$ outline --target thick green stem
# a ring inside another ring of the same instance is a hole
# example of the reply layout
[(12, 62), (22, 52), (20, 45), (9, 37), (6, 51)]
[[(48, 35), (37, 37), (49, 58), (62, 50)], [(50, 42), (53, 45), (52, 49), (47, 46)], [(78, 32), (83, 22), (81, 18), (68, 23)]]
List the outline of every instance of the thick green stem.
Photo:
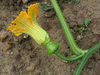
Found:
[[(60, 9), (59, 5), (58, 5), (56, 0), (51, 0), (53, 6), (55, 10), (60, 22), (66, 37), (71, 49), (72, 49), (73, 52), (77, 55), (83, 54), (88, 50), (83, 50), (79, 48), (74, 39), (72, 34), (66, 21)], [(66, 13), (66, 15), (67, 15), (67, 14)]]
[(100, 43), (98, 43), (98, 44), (89, 49), (87, 53), (86, 53), (82, 59), (81, 63), (80, 63), (75, 72), (74, 75), (79, 75), (82, 70), (88, 59), (91, 55), (91, 54), (100, 48)]
[(66, 61), (75, 61), (83, 57), (83, 55), (78, 55), (80, 56), (75, 55), (74, 57), (66, 57), (61, 54), (58, 52), (55, 53), (55, 54), (62, 59)]
[(59, 44), (55, 42), (50, 41), (44, 46), (46, 46), (48, 54), (54, 54), (61, 58), (62, 59), (68, 61), (75, 61), (83, 57), (84, 54), (79, 55), (75, 55), (72, 57), (66, 57), (59, 53), (58, 48), (59, 48)]
[[(58, 4), (57, 5), (57, 0), (51, 0), (53, 6), (55, 10), (61, 24), (66, 37), (69, 44), (72, 50), (75, 54), (80, 56), (80, 59), (84, 54), (84, 56), (76, 71), (74, 75), (79, 75), (86, 62), (93, 52), (100, 48), (100, 43), (99, 43), (91, 48), (87, 51), (88, 50), (83, 50), (78, 47), (74, 39), (72, 34), (66, 21), (62, 13)], [(72, 57), (68, 58), (63, 56), (58, 52), (54, 53), (59, 57), (63, 59), (64, 60), (70, 61), (74, 61)], [(78, 58), (76, 55), (74, 59)], [(85, 53), (86, 53), (86, 54), (85, 55)], [(82, 56), (81, 57), (81, 55), (82, 55)]]

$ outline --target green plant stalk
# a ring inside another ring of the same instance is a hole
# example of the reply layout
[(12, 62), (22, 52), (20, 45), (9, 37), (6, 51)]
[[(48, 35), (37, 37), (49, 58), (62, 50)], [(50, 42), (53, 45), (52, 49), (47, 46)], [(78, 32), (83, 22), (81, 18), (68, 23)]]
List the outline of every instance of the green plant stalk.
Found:
[(51, 0), (53, 6), (55, 10), (60, 22), (66, 37), (71, 49), (76, 55), (80, 55), (85, 53), (86, 51), (87, 53), (87, 50), (83, 50), (79, 48), (74, 39), (72, 34), (66, 21), (62, 13), (58, 4), (56, 0)]
[(74, 57), (66, 57), (61, 54), (58, 52), (56, 52), (55, 55), (56, 55), (62, 59), (66, 61), (75, 61), (80, 59), (84, 56), (82, 55), (77, 55), (79, 56), (75, 55)]
[(100, 43), (98, 43), (98, 44), (89, 49), (87, 53), (85, 54), (84, 55), (81, 62), (77, 68), (74, 74), (75, 75), (79, 75), (82, 70), (88, 59), (91, 55), (91, 54), (100, 48)]
[[(68, 26), (66, 21), (58, 5), (56, 0), (51, 0), (51, 1), (53, 5), (57, 15), (61, 24), (66, 37), (71, 48), (73, 52), (77, 55), (82, 55), (83, 58), (76, 71), (74, 75), (79, 75), (86, 62), (93, 52), (100, 48), (100, 43), (99, 43), (88, 50), (89, 51), (85, 50), (83, 52), (83, 50), (79, 48), (75, 42), (75, 41), (69, 28), (69, 26)], [(72, 61), (73, 61), (71, 57), (71, 59), (67, 57), (67, 58), (63, 56), (58, 52), (59, 53), (55, 52), (56, 55), (61, 58), (65, 60)], [(78, 59), (74, 58), (75, 59), (77, 60)], [(86, 54), (85, 55), (85, 53), (86, 53)], [(76, 57), (76, 56), (75, 55), (75, 57)]]
[(82, 55), (83, 54), (79, 55), (75, 55), (70, 57), (66, 57), (59, 53), (58, 48), (59, 48), (59, 44), (55, 42), (50, 41), (45, 45), (47, 49), (47, 51), (49, 55), (54, 54), (61, 58), (62, 59), (68, 61), (75, 61), (83, 57), (84, 54)]

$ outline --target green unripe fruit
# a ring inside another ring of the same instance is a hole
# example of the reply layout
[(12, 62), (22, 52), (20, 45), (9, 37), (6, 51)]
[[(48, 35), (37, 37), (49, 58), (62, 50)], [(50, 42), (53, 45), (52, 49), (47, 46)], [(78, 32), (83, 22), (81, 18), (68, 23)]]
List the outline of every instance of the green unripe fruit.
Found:
[(59, 44), (55, 42), (50, 41), (46, 46), (47, 50), (47, 51), (49, 55), (54, 53), (58, 51)]

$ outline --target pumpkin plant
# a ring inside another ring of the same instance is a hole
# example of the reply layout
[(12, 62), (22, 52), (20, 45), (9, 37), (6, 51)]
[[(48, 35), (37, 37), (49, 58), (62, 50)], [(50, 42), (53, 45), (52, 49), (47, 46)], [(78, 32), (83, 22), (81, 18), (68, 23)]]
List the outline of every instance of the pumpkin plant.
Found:
[(24, 11), (21, 12), (17, 18), (13, 21), (12, 22), (10, 26), (9, 25), (8, 30), (12, 31), (16, 36), (22, 35), (24, 33), (29, 35), (40, 45), (46, 46), (48, 54), (51, 55), (49, 54), (54, 54), (61, 58), (62, 59), (68, 61), (75, 61), (81, 58), (83, 58), (81, 62), (81, 63), (85, 63), (84, 64), (80, 64), (80, 65), (77, 70), (76, 69), (75, 75), (79, 75), (79, 74), (81, 71), (87, 60), (92, 53), (96, 50), (100, 48), (100, 43), (96, 45), (88, 50), (83, 50), (79, 48), (75, 41), (67, 23), (58, 5), (56, 0), (51, 0), (51, 1), (53, 5), (57, 15), (62, 26), (62, 28), (64, 32), (68, 42), (70, 46), (70, 47), (75, 55), (70, 57), (66, 57), (61, 54), (60, 53), (58, 49), (59, 48), (59, 44), (55, 42), (52, 42), (50, 39), (49, 35), (45, 30), (41, 28), (39, 24), (37, 22), (36, 18), (39, 10), (38, 7), (39, 3), (34, 4), (29, 6), (28, 9), (28, 13), (27, 13)]

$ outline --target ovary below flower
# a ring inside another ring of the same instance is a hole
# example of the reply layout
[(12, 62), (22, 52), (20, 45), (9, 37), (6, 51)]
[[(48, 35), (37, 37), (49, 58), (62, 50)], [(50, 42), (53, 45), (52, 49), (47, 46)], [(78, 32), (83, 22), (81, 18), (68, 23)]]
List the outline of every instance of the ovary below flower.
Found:
[(21, 12), (17, 18), (13, 21), (12, 20), (11, 26), (8, 27), (8, 30), (12, 31), (16, 36), (22, 35), (22, 33), (25, 33), (30, 35), (38, 44), (42, 45), (46, 45), (50, 40), (48, 33), (39, 26), (36, 19), (38, 11), (39, 11), (38, 7), (39, 3), (35, 3), (37, 4), (30, 5), (28, 8), (28, 14), (24, 11)]

